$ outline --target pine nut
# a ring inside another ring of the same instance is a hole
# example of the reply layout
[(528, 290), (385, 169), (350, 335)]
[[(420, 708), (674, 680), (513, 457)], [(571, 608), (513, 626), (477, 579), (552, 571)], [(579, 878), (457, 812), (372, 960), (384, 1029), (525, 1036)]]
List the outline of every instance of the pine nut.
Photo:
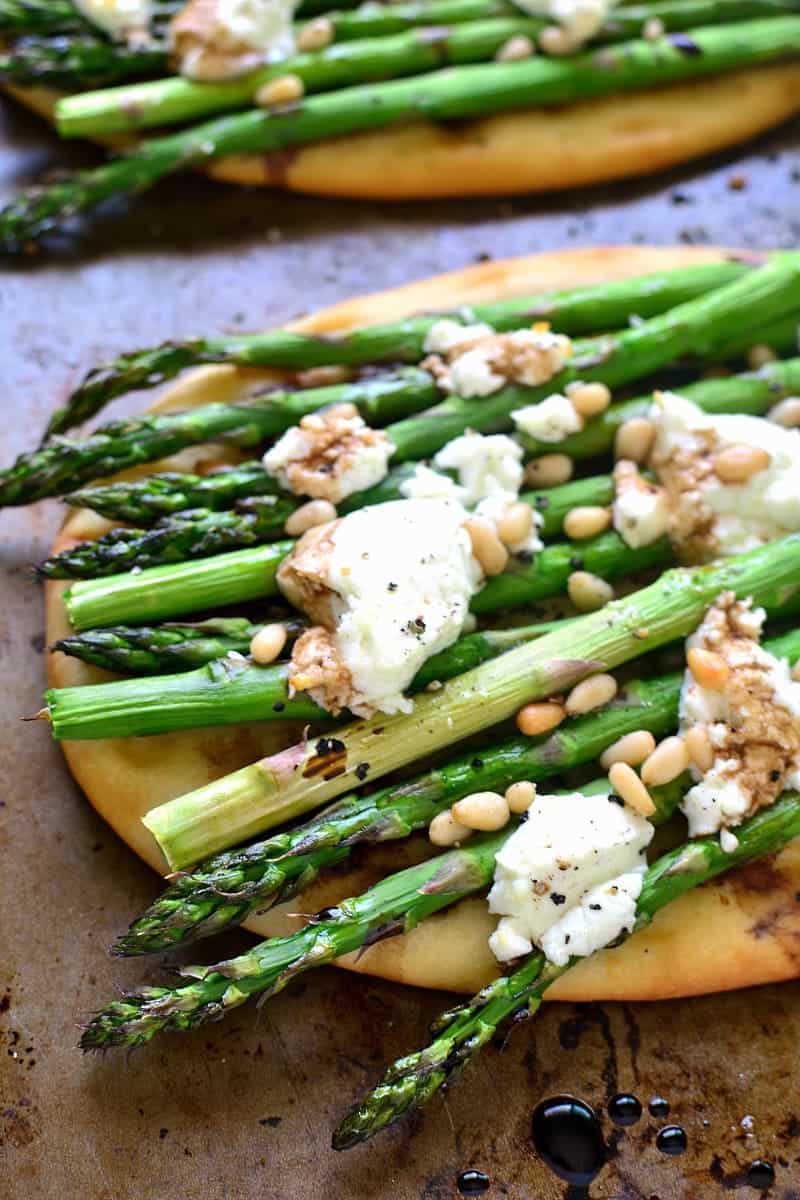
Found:
[(792, 680), (796, 682), (800, 682), (800, 660), (796, 662), (792, 670), (791, 675)]
[(546, 488), (560, 485), (570, 480), (574, 471), (573, 461), (565, 454), (546, 454), (529, 461), (525, 468), (525, 481), (533, 487)]
[(495, 62), (512, 62), (525, 60), (534, 55), (536, 49), (532, 40), (525, 35), (514, 35), (505, 42), (498, 50), (495, 55)]
[(436, 815), (429, 824), (428, 835), (431, 843), (438, 846), (451, 846), (459, 844), (471, 836), (473, 831), (455, 820), (449, 809)]
[(611, 401), (611, 392), (605, 384), (597, 382), (591, 383), (584, 383), (576, 381), (566, 386), (565, 393), (580, 416), (588, 419), (600, 414), (607, 409)]
[(451, 811), (454, 820), (470, 829), (487, 832), (501, 829), (508, 823), (510, 815), (509, 805), (504, 796), (490, 791), (472, 793), (453, 804)]
[(697, 724), (687, 730), (684, 737), (690, 760), (701, 772), (705, 773), (712, 767), (714, 760), (714, 753), (707, 730), (702, 724)]
[(336, 30), (333, 23), (328, 17), (323, 15), (308, 21), (299, 32), (297, 38), (297, 49), (302, 52), (313, 52), (327, 47), (334, 39)]
[(529, 781), (520, 781), (511, 785), (506, 789), (505, 798), (511, 813), (519, 814), (528, 810), (536, 797), (536, 785)]
[(730, 676), (730, 669), (724, 658), (716, 652), (698, 648), (692, 648), (687, 653), (687, 664), (691, 673), (700, 686), (715, 691), (723, 690)]
[(643, 417), (634, 417), (620, 425), (615, 435), (614, 452), (615, 458), (633, 461), (636, 465), (641, 465), (647, 460), (655, 442), (656, 428), (653, 422)]
[(755, 370), (777, 359), (777, 353), (767, 344), (755, 344), (747, 351), (747, 361), (749, 366)]
[(544, 27), (538, 38), (540, 48), (548, 55), (557, 56), (566, 55), (572, 53), (576, 47), (575, 39), (568, 34), (566, 30), (556, 25)]
[(800, 397), (790, 396), (775, 405), (768, 413), (768, 419), (787, 428), (797, 428), (800, 424)]
[(571, 539), (578, 540), (585, 540), (595, 536), (608, 529), (611, 523), (612, 515), (610, 509), (597, 506), (577, 506), (568, 513), (564, 519), (563, 524), (564, 533)]
[(665, 30), (665, 26), (661, 19), (655, 17), (647, 19), (642, 28), (642, 35), (645, 41), (658, 41), (664, 36)]
[(269, 108), (291, 104), (302, 98), (305, 93), (305, 89), (302, 79), (293, 73), (277, 77), (266, 83), (256, 91), (254, 98), (256, 104), (260, 107)]
[(498, 536), (493, 524), (484, 518), (472, 518), (464, 524), (471, 540), (473, 553), (487, 578), (498, 575), (504, 570), (508, 562), (508, 552)]
[(770, 454), (763, 448), (742, 444), (729, 447), (716, 455), (712, 464), (716, 474), (723, 483), (745, 483), (753, 476), (769, 467), (771, 460)]
[(612, 586), (596, 575), (583, 571), (575, 571), (568, 577), (567, 586), (568, 595), (575, 608), (582, 612), (596, 611), (615, 598)]
[(349, 381), (352, 375), (351, 369), (343, 365), (329, 365), (313, 367), (297, 373), (296, 380), (299, 387), (303, 389), (312, 389), (340, 384)]
[(264, 665), (274, 662), (282, 651), (287, 639), (287, 631), (284, 625), (276, 623), (265, 626), (255, 634), (250, 643), (250, 654), (254, 662)]
[(656, 808), (646, 787), (631, 766), (623, 762), (614, 763), (609, 772), (609, 781), (615, 793), (619, 795), (627, 805), (642, 816), (647, 817), (655, 814)]
[(559, 704), (551, 702), (530, 703), (518, 711), (516, 718), (516, 723), (519, 730), (524, 736), (535, 736), (547, 732), (556, 727), (564, 720), (566, 714), (564, 708)]
[(507, 546), (517, 545), (525, 540), (530, 533), (533, 525), (533, 513), (531, 507), (523, 502), (518, 502), (511, 505), (497, 523), (497, 532), (502, 542)]
[(660, 786), (670, 783), (686, 770), (689, 762), (689, 755), (684, 739), (676, 735), (664, 739), (642, 765), (641, 772), (642, 781), (648, 786)]
[(652, 733), (646, 730), (639, 730), (623, 736), (607, 747), (600, 758), (600, 764), (605, 771), (618, 762), (622, 762), (632, 766), (640, 765), (654, 750), (656, 744)]
[(739, 839), (729, 828), (723, 828), (720, 832), (720, 846), (724, 853), (732, 853), (739, 847)]
[(335, 519), (337, 515), (334, 505), (329, 500), (312, 500), (300, 506), (288, 517), (285, 523), (285, 531), (289, 536), (298, 537), (313, 527), (327, 523)]
[(576, 685), (567, 696), (565, 707), (568, 714), (572, 716), (580, 715), (601, 707), (611, 701), (617, 693), (617, 681), (612, 675), (604, 673), (589, 677)]

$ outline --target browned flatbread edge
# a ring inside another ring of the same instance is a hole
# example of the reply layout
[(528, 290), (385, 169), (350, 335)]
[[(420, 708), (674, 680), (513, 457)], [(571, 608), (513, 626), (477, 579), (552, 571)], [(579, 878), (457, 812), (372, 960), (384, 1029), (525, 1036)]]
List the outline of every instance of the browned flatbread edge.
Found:
[[(265, 154), (232, 156), (209, 163), (205, 170), (218, 179), (245, 185), (260, 185), (320, 195), (393, 200), (545, 192), (650, 174), (742, 142), (800, 112), (800, 64), (780, 64), (746, 69), (705, 79), (545, 109), (517, 111), (477, 120), (443, 123), (419, 122)], [(54, 94), (44, 89), (13, 88), (13, 95), (44, 116), (51, 116)]]
[[(800, 841), (778, 856), (687, 895), (659, 915), (652, 925), (617, 949), (603, 952), (571, 972), (549, 994), (555, 999), (654, 999), (711, 992), (794, 977), (800, 965), (800, 911), (795, 898), (800, 886)], [(156, 869), (164, 869), (156, 846), (139, 819), (149, 808), (256, 758), (292, 737), (286, 726), (264, 724), (145, 738), (63, 744), (70, 769), (96, 809), (131, 847)], [(670, 268), (715, 259), (723, 252), (714, 248), (636, 247), (566, 251), (483, 264), (336, 305), (292, 326), (317, 333), (396, 318), (412, 313)], [(492, 923), (482, 899), (471, 899), (422, 924), (410, 934), (374, 945), (358, 961), (342, 959), (342, 965), (400, 982), (472, 993), (497, 971), (486, 942)], [(423, 839), (377, 847), (356, 870), (320, 882), (289, 904), (247, 924), (262, 935), (286, 932), (300, 923), (285, 910), (309, 912), (358, 892), (383, 873), (401, 867), (425, 850)], [(269, 376), (269, 372), (210, 366), (191, 373), (166, 390), (152, 407), (160, 411), (205, 403), (211, 398), (232, 401)], [(95, 682), (107, 676), (61, 654), (51, 654), (48, 661), (50, 684), (57, 687)], [(53, 550), (101, 532), (108, 525), (87, 512), (70, 513)], [(49, 583), (46, 595), (46, 631), (49, 644), (68, 631), (60, 597), (64, 584)], [(201, 446), (159, 465), (174, 468), (233, 457)]]

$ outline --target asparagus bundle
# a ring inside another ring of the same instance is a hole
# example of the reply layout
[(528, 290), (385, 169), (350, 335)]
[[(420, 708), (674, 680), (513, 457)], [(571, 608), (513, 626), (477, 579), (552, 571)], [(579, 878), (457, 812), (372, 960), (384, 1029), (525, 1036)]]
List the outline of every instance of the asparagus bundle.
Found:
[[(147, 389), (175, 377), (190, 366), (213, 363), (300, 369), (329, 365), (360, 366), (375, 362), (418, 362), (424, 355), (425, 338), (441, 315), (463, 320), (461, 311), (412, 317), (392, 323), (371, 325), (344, 332), (306, 335), (279, 328), (262, 334), (196, 338), (129, 353), (92, 369), (64, 406), (51, 416), (46, 435), (64, 432), (94, 415), (113, 399), (129, 391)], [(763, 259), (750, 256), (591, 286), (522, 297), (469, 307), (470, 316), (503, 332), (534, 321), (549, 321), (565, 334), (594, 334), (627, 325), (631, 316), (650, 318), (744, 276)], [(419, 377), (421, 390), (427, 381)]]
[[(136, 566), (143, 568), (193, 559), (231, 549), (264, 543), (282, 534), (287, 517), (306, 501), (291, 496), (259, 495), (238, 502), (232, 512), (203, 509), (181, 511), (158, 522), (153, 529), (115, 529), (93, 541), (81, 543), (45, 560), (38, 568), (40, 575), (51, 578), (98, 578)], [(519, 498), (541, 516), (540, 533), (547, 538), (561, 533), (564, 518), (577, 505), (608, 505), (614, 498), (614, 482), (609, 474), (581, 479), (547, 491), (523, 493)], [(402, 498), (400, 486), (414, 471), (407, 466), (394, 470), (378, 486), (356, 493), (338, 508), (341, 515), (369, 505)], [(131, 495), (149, 498), (148, 479), (134, 485), (118, 484), (124, 505), (131, 503)], [(107, 509), (117, 488), (113, 484), (101, 489), (103, 506)], [(233, 487), (241, 484), (246, 473), (231, 469)], [(82, 495), (92, 508), (93, 496), (89, 490)], [(223, 484), (217, 494), (224, 493), (225, 471), (217, 477)], [(169, 493), (161, 492), (159, 499), (170, 499)], [(261, 476), (272, 479), (261, 467)]]
[[(518, 736), (461, 756), (412, 780), (385, 787), (366, 796), (348, 795), (302, 825), (239, 849), (221, 853), (176, 880), (115, 944), (114, 952), (125, 956), (158, 952), (242, 922), (267, 902), (278, 903), (309, 886), (321, 868), (341, 861), (353, 846), (400, 839), (428, 826), (432, 819), (465, 795), (486, 790), (502, 790), (518, 780), (540, 781), (593, 759), (622, 736), (645, 728), (658, 739), (676, 727), (682, 677), (681, 673), (630, 682), (610, 705), (566, 722), (551, 733), (534, 739)], [(800, 657), (800, 630), (765, 643), (766, 651), (795, 663)]]
[[(433, 1039), (427, 1047), (397, 1061), (387, 1071), (378, 1086), (346, 1116), (333, 1135), (333, 1147), (341, 1151), (359, 1143), (427, 1101), (491, 1040), (501, 1022), (521, 1012), (533, 1017), (549, 987), (581, 959), (572, 958), (564, 968), (548, 963), (541, 953), (533, 953), (512, 975), (500, 977), (467, 1003), (443, 1014), (433, 1027)], [(708, 882), (731, 869), (780, 850), (800, 834), (800, 795), (790, 792), (737, 827), (738, 846), (729, 853), (722, 850), (716, 837), (708, 837), (689, 842), (662, 856), (647, 870), (637, 905), (636, 931), (646, 926), (661, 909), (691, 889)]]
[[(216, 113), (250, 107), (258, 89), (275, 78), (290, 73), (300, 78), (307, 93), (434, 70), (446, 62), (454, 64), (489, 60), (510, 37), (520, 35), (536, 40), (547, 21), (524, 17), (513, 3), (477, 3), (473, 0), (440, 0), (432, 4), (394, 4), (381, 9), (331, 15), (335, 44), (315, 53), (301, 53), (232, 81), (197, 83), (179, 76), (136, 85), (80, 94), (61, 101), (56, 110), (57, 128), (64, 137), (93, 137), (195, 120)], [(797, 12), (795, 0), (656, 0), (654, 4), (616, 9), (591, 41), (611, 42), (638, 37), (647, 21), (659, 21), (666, 32)]]
[(647, 587), (455, 678), (436, 691), (420, 694), (411, 714), (379, 715), (337, 729), (335, 738), (301, 743), (151, 810), (144, 819), (172, 869), (180, 869), (302, 814), (366, 781), (372, 781), (409, 762), (409, 748), (415, 760), (511, 717), (522, 705), (566, 689), (587, 675), (612, 668), (692, 631), (720, 591), (731, 590), (758, 603), (790, 598), (798, 589), (797, 562), (800, 535), (794, 535), (719, 564), (697, 569), (672, 569)]
[(533, 58), (517, 63), (497, 62), (466, 66), (372, 85), (364, 84), (304, 98), (303, 105), (272, 112), (255, 110), (206, 122), (179, 133), (145, 141), (139, 147), (101, 167), (77, 173), (59, 184), (30, 190), (0, 213), (0, 247), (15, 253), (64, 223), (67, 219), (116, 195), (144, 190), (174, 171), (204, 164), (223, 155), (255, 153), (262, 154), (362, 130), (384, 128), (417, 119), (453, 120), (485, 116), (518, 108), (548, 106), (700, 78), (743, 67), (779, 61), (800, 52), (800, 16), (779, 17), (695, 28), (688, 35), (691, 51), (686, 53), (686, 38), (653, 43), (641, 38), (566, 59)]
[[(495, 858), (511, 831), (505, 829), (385, 878), (359, 896), (345, 900), (313, 917), (304, 929), (285, 937), (266, 939), (244, 954), (210, 967), (189, 967), (180, 972), (193, 981), (177, 988), (148, 988), (126, 995), (97, 1014), (87, 1026), (80, 1041), (83, 1050), (142, 1045), (163, 1030), (188, 1030), (203, 1022), (221, 1017), (228, 1008), (238, 1006), (255, 994), (265, 999), (277, 993), (301, 972), (328, 963), (346, 953), (409, 930), (434, 913), (487, 886), (491, 882)], [(682, 794), (681, 780), (660, 790), (659, 811), (662, 820), (674, 810)], [(606, 780), (583, 787), (586, 795), (608, 792)]]
[(21, 85), (46, 85), (63, 89), (102, 83), (107, 85), (132, 78), (140, 78), (155, 75), (167, 65), (166, 49), (157, 42), (136, 46), (115, 44), (87, 32), (76, 35), (55, 34), (26, 36), (15, 41), (12, 47), (0, 53), (0, 82)]

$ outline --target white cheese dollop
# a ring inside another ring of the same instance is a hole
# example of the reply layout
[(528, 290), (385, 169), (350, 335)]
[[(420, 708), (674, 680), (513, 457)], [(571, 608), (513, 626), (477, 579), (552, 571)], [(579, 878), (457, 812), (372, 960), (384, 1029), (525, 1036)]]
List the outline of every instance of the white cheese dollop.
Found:
[[(509, 507), (517, 501), (524, 477), (522, 448), (510, 435), (488, 435), (469, 432), (450, 441), (435, 455), (433, 462), (438, 471), (419, 463), (411, 477), (400, 485), (401, 494), (408, 497), (452, 497), (473, 510), (475, 514), (496, 522), (502, 518)], [(534, 520), (529, 534), (519, 542), (508, 547), (515, 554), (532, 554), (541, 549), (543, 544), (536, 530), (543, 520), (538, 512), (533, 513)], [(443, 471), (454, 471), (459, 478), (456, 482)]]
[(536, 945), (543, 949), (550, 961), (563, 966), (572, 954), (589, 954), (613, 941), (623, 930), (632, 928), (639, 885), (646, 866), (644, 852), (653, 837), (654, 827), (638, 814), (603, 795), (586, 796), (578, 794), (538, 796), (528, 811), (528, 819), (512, 834), (497, 856), (494, 883), (489, 895), (489, 910), (502, 915), (489, 946), (500, 962), (530, 951)]
[(462, 634), (471, 598), (482, 582), (482, 573), (471, 551), (470, 539), (463, 525), (468, 515), (460, 504), (446, 500), (401, 500), (362, 509), (342, 519), (332, 535), (333, 548), (328, 562), (326, 584), (335, 593), (332, 604), (336, 624), (335, 637), (341, 659), (350, 672), (356, 699), (350, 706), (354, 711), (410, 712), (414, 703), (403, 694), (422, 665), (431, 656), (449, 646)]
[(481, 323), (465, 324), (450, 318), (441, 318), (431, 327), (426, 336), (422, 347), (426, 353), (445, 355), (454, 348), (467, 342), (494, 334), (494, 330), (489, 324)]
[(662, 489), (652, 490), (632, 487), (616, 494), (612, 509), (614, 529), (631, 548), (639, 548), (653, 543), (666, 534), (669, 526), (669, 504), (665, 493)]
[(592, 37), (603, 25), (611, 10), (620, 0), (514, 0), (515, 4), (524, 11), (534, 16), (553, 18), (568, 33), (576, 46)]
[[(346, 439), (327, 473), (313, 469), (319, 454), (319, 434), (308, 423), (313, 418), (307, 418), (299, 425), (290, 427), (262, 457), (266, 469), (284, 488), (297, 494), (329, 499), (335, 504), (355, 493), (368, 489), (383, 480), (388, 472), (388, 464), (395, 448), (388, 438), (370, 429), (359, 415), (355, 414), (351, 417), (339, 419), (338, 426), (342, 437)], [(293, 464), (301, 465), (310, 463), (304, 484), (297, 485), (291, 470)]]
[(528, 405), (511, 413), (516, 430), (540, 442), (547, 443), (555, 443), (563, 440), (571, 434), (581, 432), (585, 423), (567, 396), (559, 393), (555, 393), (539, 403)]
[(239, 42), (262, 52), (262, 62), (277, 62), (289, 57), (295, 50), (293, 19), (299, 0), (217, 0), (216, 22), (234, 42)]
[(124, 40), (128, 34), (148, 30), (153, 14), (152, 0), (76, 0), (76, 7), (89, 21), (115, 40)]
[(725, 484), (713, 473), (703, 480), (698, 494), (714, 515), (714, 531), (721, 557), (743, 553), (800, 529), (800, 430), (784, 428), (761, 417), (733, 414), (714, 415), (706, 413), (688, 400), (674, 393), (661, 393), (656, 396), (650, 415), (657, 428), (655, 454), (668, 455), (673, 449), (684, 449), (701, 455), (705, 451), (699, 435), (712, 430), (717, 436), (716, 453), (736, 444), (763, 448), (770, 456), (770, 465), (743, 483)]

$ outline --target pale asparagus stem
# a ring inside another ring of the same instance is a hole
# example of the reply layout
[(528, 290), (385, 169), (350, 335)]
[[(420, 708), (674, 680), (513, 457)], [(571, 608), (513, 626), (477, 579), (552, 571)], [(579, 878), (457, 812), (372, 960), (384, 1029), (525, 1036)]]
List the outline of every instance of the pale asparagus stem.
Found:
[(794, 535), (716, 566), (668, 571), (655, 583), (530, 644), (513, 650), (445, 684), (441, 691), (420, 695), (411, 714), (381, 715), (340, 728), (333, 739), (298, 744), (150, 811), (143, 821), (158, 842), (172, 870), (185, 867), (311, 809), (352, 788), (513, 716), (523, 704), (561, 691), (593, 672), (607, 670), (692, 631), (720, 591), (731, 589), (758, 602), (779, 590), (791, 595), (800, 588), (800, 535)]

